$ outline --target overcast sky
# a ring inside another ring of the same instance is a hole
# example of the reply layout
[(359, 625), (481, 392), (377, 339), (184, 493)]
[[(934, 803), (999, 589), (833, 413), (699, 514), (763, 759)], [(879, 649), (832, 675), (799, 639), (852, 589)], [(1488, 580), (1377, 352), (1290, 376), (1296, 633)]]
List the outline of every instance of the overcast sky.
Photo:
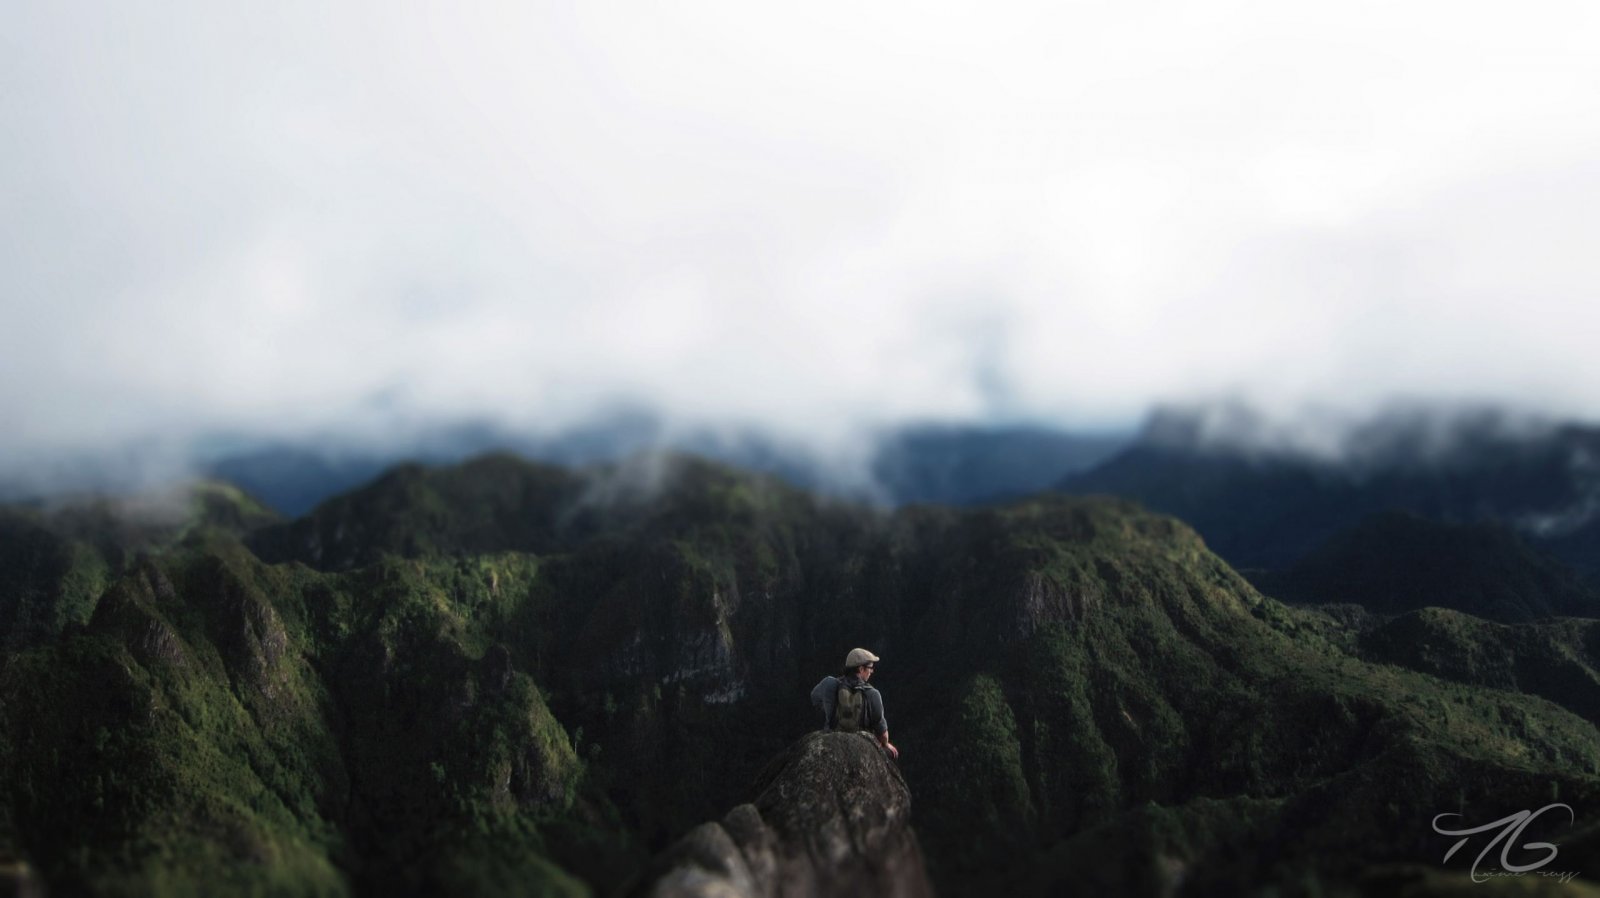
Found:
[(528, 428), (554, 429), (622, 401), (648, 405), (682, 421), (747, 422), (824, 441), (888, 422), (1034, 420), (1081, 426), (1132, 424), (1153, 402), (1240, 395), (1270, 408), (1371, 405), (1393, 397), (1482, 400), (1589, 418), (1600, 417), (1600, 3), (1329, 2), (859, 3), (275, 3), (271, 4), (20, 2), (8, 4), (0, 41), (0, 451), (15, 457), (156, 434), (180, 438), (220, 430), (290, 435), (483, 415)]

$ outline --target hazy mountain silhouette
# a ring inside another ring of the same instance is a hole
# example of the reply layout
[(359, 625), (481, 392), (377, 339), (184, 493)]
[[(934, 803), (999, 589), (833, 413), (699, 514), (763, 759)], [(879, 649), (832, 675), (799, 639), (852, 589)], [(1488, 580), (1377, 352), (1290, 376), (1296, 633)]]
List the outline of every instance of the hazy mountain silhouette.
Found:
[(1057, 486), (1072, 494), (1107, 494), (1127, 497), (1191, 523), (1214, 550), (1242, 569), (1286, 569), (1373, 514), (1397, 510), (1444, 522), (1502, 524), (1585, 575), (1600, 573), (1600, 429), (1571, 425), (1514, 426), (1495, 414), (1381, 418), (1349, 435), (1339, 452), (1319, 455), (1254, 434), (1247, 419), (1228, 440), (1211, 433), (1215, 428), (1202, 413), (1178, 410), (1155, 416), (1135, 444), (1092, 470), (1067, 477)]
[(1257, 576), (1257, 585), (1280, 599), (1308, 603), (1358, 603), (1377, 613), (1400, 613), (1431, 606), (1450, 608), (1492, 620), (1518, 622), (1559, 615), (1600, 617), (1600, 588), (1546, 553), (1535, 550), (1504, 524), (1453, 524), (1430, 520), (1403, 511), (1372, 515), (1346, 531), (1341, 532), (1280, 574)]
[(962, 504), (1021, 496), (1048, 488), (1069, 473), (1084, 470), (1108, 457), (1129, 440), (1120, 434), (1081, 434), (1043, 427), (911, 426), (889, 430), (875, 437), (863, 472), (841, 472), (833, 461), (816, 457), (806, 448), (749, 431), (676, 431), (650, 416), (641, 413), (620, 416), (548, 437), (533, 437), (486, 425), (448, 428), (414, 445), (401, 445), (389, 450), (334, 451), (311, 444), (277, 444), (236, 451), (207, 463), (207, 475), (235, 483), (288, 515), (302, 515), (322, 500), (363, 485), (401, 462), (454, 463), (490, 450), (507, 451), (548, 463), (573, 466), (618, 461), (638, 452), (671, 450), (692, 453), (749, 470), (775, 474), (794, 486), (897, 505), (917, 502)]

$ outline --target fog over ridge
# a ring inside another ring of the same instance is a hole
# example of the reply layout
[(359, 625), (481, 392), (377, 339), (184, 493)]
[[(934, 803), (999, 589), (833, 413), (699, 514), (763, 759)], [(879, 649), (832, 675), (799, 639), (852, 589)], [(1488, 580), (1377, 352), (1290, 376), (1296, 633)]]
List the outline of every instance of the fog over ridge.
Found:
[(0, 142), (0, 419), (0, 475), (51, 481), (51, 469), (135, 443), (123, 481), (181, 469), (217, 434), (354, 447), (406, 446), (455, 421), (491, 421), (513, 434), (560, 435), (626, 405), (659, 414), (673, 433), (761, 433), (847, 470), (881, 435), (905, 424), (1039, 422), (1075, 429), (1132, 429), (1156, 405), (1237, 402), (1275, 421), (1259, 438), (1339, 447), (1335, 431), (1387, 413), (1399, 396), (1451, 407), (1477, 403), (1541, 420), (1600, 417), (1600, 374), (1589, 342), (1600, 329), (1600, 259), (1587, 249), (1600, 241), (1600, 66), (1588, 49), (1600, 13), (1584, 2), (1531, 3), (1512, 16), (1462, 5), (1030, 5), (982, 13), (902, 4), (767, 10), (720, 2), (683, 9), (566, 8), (556, 4), (278, 5), (268, 10), (181, 1), (156, 10), (24, 2), (0, 42), (0, 114), (14, 125)]

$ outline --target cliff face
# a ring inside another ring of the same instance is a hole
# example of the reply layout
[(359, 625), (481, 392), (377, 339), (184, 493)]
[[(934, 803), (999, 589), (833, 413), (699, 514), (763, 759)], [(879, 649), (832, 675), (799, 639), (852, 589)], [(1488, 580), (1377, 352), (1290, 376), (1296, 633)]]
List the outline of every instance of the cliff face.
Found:
[(811, 733), (780, 755), (760, 778), (756, 801), (733, 808), (721, 821), (702, 824), (662, 855), (652, 873), (633, 893), (651, 898), (786, 898), (855, 894), (910, 898), (932, 895), (920, 848), (909, 823), (910, 793), (898, 770), (871, 740), (858, 734)]

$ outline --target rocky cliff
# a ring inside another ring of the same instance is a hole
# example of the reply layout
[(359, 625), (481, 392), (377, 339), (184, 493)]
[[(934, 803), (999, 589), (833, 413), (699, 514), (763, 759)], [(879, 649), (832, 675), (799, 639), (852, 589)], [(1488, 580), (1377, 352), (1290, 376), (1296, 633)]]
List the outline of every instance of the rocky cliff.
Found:
[(897, 768), (871, 740), (858, 734), (820, 733), (809, 734), (777, 758), (762, 776), (755, 801), (735, 807), (721, 821), (701, 824), (661, 856), (651, 874), (633, 892), (651, 898), (792, 898), (856, 894), (900, 898), (921, 898), (932, 894), (917, 839), (909, 824), (911, 796)]

